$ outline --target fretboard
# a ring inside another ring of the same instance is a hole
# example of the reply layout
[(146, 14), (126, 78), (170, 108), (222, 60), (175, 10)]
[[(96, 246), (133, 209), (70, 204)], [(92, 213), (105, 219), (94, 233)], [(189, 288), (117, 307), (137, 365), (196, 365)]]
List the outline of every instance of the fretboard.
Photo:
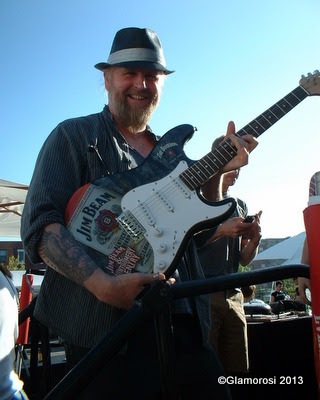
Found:
[[(180, 174), (180, 179), (192, 190), (196, 189), (204, 184), (209, 179), (217, 173), (219, 169), (225, 165), (235, 157), (237, 153), (237, 149), (232, 144), (230, 139), (227, 139), (211, 151)], [(278, 121), (308, 96), (308, 92), (300, 86), (299, 86), (283, 98), (236, 133), (236, 136), (241, 137), (247, 134), (258, 137)]]

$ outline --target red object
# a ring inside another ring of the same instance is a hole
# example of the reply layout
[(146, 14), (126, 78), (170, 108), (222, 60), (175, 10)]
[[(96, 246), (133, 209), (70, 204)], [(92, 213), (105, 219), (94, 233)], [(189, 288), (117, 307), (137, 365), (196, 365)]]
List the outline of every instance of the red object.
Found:
[(90, 183), (88, 183), (83, 186), (80, 187), (73, 195), (68, 203), (65, 213), (65, 218), (67, 223), (69, 223), (70, 220), (80, 201), (81, 201), (85, 194), (87, 190), (90, 185)]
[[(24, 274), (22, 280), (21, 292), (20, 299), (20, 311), (21, 311), (30, 304), (30, 303), (32, 299), (32, 295), (31, 290), (26, 280), (26, 274)], [(19, 327), (19, 334), (18, 338), (16, 342), (18, 344), (24, 345), (27, 344), (29, 331), (30, 318), (27, 319), (27, 320), (22, 323)], [(31, 286), (33, 285), (33, 279), (34, 275), (30, 274), (27, 274), (27, 276)]]
[(304, 211), (304, 219), (306, 230), (306, 234), (308, 246), (311, 284), (312, 316), (313, 336), (315, 369), (318, 387), (318, 391), (320, 394), (320, 204), (316, 204), (308, 206)]

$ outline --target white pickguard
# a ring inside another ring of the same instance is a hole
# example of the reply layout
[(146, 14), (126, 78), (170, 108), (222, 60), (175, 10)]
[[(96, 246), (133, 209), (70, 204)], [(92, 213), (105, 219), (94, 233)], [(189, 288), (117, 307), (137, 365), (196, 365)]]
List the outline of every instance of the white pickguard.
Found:
[(202, 221), (214, 218), (224, 214), (230, 209), (233, 203), (222, 204), (218, 204), (214, 207), (201, 201), (195, 191), (188, 189), (180, 179), (179, 176), (188, 166), (185, 161), (181, 161), (171, 174), (158, 181), (137, 187), (124, 195), (121, 205), (123, 212), (130, 211), (132, 215), (136, 218), (146, 231), (144, 235), (152, 247), (154, 252), (154, 272), (163, 272), (170, 266), (187, 232), (195, 225)]

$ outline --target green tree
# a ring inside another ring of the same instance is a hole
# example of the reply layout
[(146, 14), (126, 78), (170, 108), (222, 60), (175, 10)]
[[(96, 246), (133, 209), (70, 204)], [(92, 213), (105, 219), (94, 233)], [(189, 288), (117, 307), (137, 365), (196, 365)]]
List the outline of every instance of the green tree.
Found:
[(11, 256), (9, 258), (9, 262), (7, 266), (7, 267), (10, 271), (17, 270), (23, 270), (25, 269), (25, 265), (23, 264), (19, 264), (19, 259), (17, 257)]
[(244, 272), (251, 271), (252, 268), (249, 266), (242, 266), (240, 263), (239, 266), (238, 272)]
[(295, 297), (296, 293), (295, 292), (295, 284), (293, 280), (294, 279), (286, 279), (284, 280), (283, 281), (283, 290), (288, 294), (293, 297)]

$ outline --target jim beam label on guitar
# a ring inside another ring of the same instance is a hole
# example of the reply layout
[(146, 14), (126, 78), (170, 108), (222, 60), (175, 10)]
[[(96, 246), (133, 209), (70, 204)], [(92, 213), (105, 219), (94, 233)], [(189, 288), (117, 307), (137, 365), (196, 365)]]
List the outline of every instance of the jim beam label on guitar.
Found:
[(153, 266), (153, 251), (148, 241), (144, 238), (137, 242), (127, 233), (119, 223), (117, 219), (122, 212), (121, 205), (121, 196), (109, 189), (101, 188), (90, 184), (83, 193), (80, 201), (75, 205), (70, 218), (67, 222), (67, 227), (73, 235), (75, 239), (89, 247), (107, 256), (107, 261), (103, 268), (111, 275), (119, 275), (125, 273), (129, 273), (134, 269), (140, 272), (152, 272)]
[(168, 143), (159, 147), (157, 154), (158, 158), (162, 159), (165, 153), (166, 158), (175, 158), (177, 155), (173, 148), (176, 147), (178, 147), (178, 144), (174, 142), (170, 143)]

